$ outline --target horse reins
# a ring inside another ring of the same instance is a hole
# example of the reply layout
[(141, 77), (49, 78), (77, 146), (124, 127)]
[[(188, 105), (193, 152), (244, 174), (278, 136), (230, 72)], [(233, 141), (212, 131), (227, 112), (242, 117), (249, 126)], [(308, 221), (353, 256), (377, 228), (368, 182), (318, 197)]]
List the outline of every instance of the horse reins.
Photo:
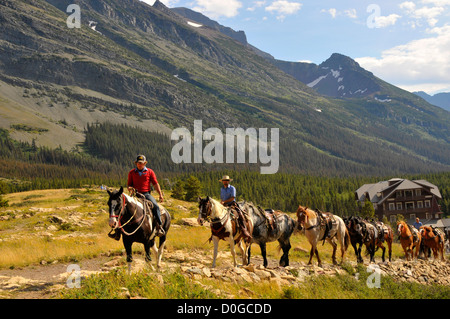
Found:
[(117, 218), (118, 218), (118, 222), (119, 226), (112, 228), (111, 232), (110, 233), (114, 230), (120, 229), (125, 235), (130, 236), (134, 234), (140, 229), (144, 222), (146, 216), (145, 209), (143, 209), (144, 213), (144, 215), (140, 224), (139, 225), (133, 232), (129, 233), (124, 230), (123, 227), (130, 223), (134, 218), (136, 216), (137, 210), (137, 205), (131, 218), (121, 226), (120, 222), (123, 216), (124, 215), (122, 215), (125, 209), (126, 205), (126, 199), (125, 195), (122, 194), (123, 201), (121, 210), (120, 211), (118, 215), (110, 215), (110, 217)]

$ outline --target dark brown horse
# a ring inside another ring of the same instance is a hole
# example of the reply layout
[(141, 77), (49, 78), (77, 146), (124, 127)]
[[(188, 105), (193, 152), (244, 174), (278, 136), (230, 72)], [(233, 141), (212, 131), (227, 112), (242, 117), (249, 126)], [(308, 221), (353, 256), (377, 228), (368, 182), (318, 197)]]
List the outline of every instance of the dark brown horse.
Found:
[(391, 228), (387, 225), (382, 222), (378, 221), (374, 222), (371, 223), (374, 224), (378, 231), (378, 236), (376, 242), (377, 249), (380, 248), (382, 249), (382, 260), (384, 263), (385, 259), (385, 251), (386, 249), (383, 243), (386, 242), (388, 249), (389, 261), (391, 261), (392, 255), (393, 232)]
[[(445, 260), (444, 253), (444, 247), (445, 237), (443, 232), (438, 229), (434, 229), (429, 226), (420, 226), (420, 232), (422, 236), (422, 242), (424, 246), (432, 249), (434, 257), (434, 259), (438, 259), (441, 254), (441, 260)], [(428, 260), (428, 255), (429, 254), (425, 253), (426, 260)]]
[(157, 266), (159, 268), (164, 248), (167, 234), (170, 227), (171, 219), (170, 215), (165, 208), (160, 205), (162, 225), (165, 233), (159, 240), (159, 248), (156, 248), (155, 242), (156, 236), (155, 218), (152, 213), (150, 207), (146, 209), (146, 204), (140, 201), (135, 197), (131, 197), (123, 193), (123, 187), (118, 191), (107, 191), (110, 197), (108, 201), (109, 211), (109, 223), (110, 227), (123, 237), (123, 242), (126, 252), (129, 268), (133, 260), (132, 255), (132, 246), (134, 242), (143, 243), (145, 252), (145, 258), (147, 262), (151, 262), (150, 247), (154, 251), (157, 257)]
[(343, 219), (349, 234), (351, 244), (354, 249), (358, 264), (359, 263), (363, 263), (363, 259), (361, 253), (362, 247), (364, 243), (365, 233), (365, 225), (363, 222), (361, 217), (357, 216), (351, 216), (351, 217)]

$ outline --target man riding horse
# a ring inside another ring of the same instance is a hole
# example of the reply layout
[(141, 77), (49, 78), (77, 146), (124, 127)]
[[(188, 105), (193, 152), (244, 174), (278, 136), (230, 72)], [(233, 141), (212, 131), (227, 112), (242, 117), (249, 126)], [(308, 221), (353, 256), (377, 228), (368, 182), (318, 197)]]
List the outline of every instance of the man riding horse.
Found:
[(221, 204), (230, 208), (237, 213), (238, 219), (238, 223), (245, 238), (251, 239), (251, 235), (247, 230), (245, 221), (243, 213), (239, 206), (235, 201), (236, 197), (236, 190), (234, 186), (230, 185), (230, 183), (232, 180), (227, 174), (219, 181), (223, 183), (223, 185), (221, 188)]
[(165, 232), (162, 226), (160, 209), (155, 199), (151, 194), (151, 185), (153, 185), (159, 195), (159, 200), (161, 203), (165, 200), (159, 184), (157, 180), (156, 175), (153, 170), (146, 167), (147, 162), (145, 155), (138, 155), (135, 162), (136, 168), (129, 171), (128, 178), (128, 183), (127, 183), (129, 191), (131, 192), (135, 190), (143, 195), (147, 200), (151, 201), (153, 205), (152, 212), (156, 218), (157, 226), (157, 236), (163, 236)]

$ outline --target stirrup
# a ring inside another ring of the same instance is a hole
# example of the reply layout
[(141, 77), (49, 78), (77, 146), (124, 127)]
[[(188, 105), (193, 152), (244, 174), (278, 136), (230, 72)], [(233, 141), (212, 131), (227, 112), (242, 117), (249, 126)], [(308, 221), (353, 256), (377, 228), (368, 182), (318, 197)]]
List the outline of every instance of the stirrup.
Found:
[(163, 228), (161, 227), (163, 226), (159, 226), (157, 230), (156, 231), (156, 235), (157, 237), (161, 237), (165, 235), (165, 232)]

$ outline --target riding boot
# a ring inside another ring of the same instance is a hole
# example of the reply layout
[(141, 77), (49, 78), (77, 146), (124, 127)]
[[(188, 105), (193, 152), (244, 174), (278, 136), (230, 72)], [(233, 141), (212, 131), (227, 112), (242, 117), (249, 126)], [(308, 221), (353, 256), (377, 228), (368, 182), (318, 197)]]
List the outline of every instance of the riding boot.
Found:
[(114, 230), (114, 233), (108, 233), (108, 237), (109, 237), (118, 241), (120, 240), (121, 236), (121, 231)]
[(160, 211), (159, 209), (154, 209), (154, 213), (156, 221), (156, 226), (155, 224), (156, 230), (156, 236), (160, 237), (165, 235), (165, 231), (162, 226), (161, 216)]

